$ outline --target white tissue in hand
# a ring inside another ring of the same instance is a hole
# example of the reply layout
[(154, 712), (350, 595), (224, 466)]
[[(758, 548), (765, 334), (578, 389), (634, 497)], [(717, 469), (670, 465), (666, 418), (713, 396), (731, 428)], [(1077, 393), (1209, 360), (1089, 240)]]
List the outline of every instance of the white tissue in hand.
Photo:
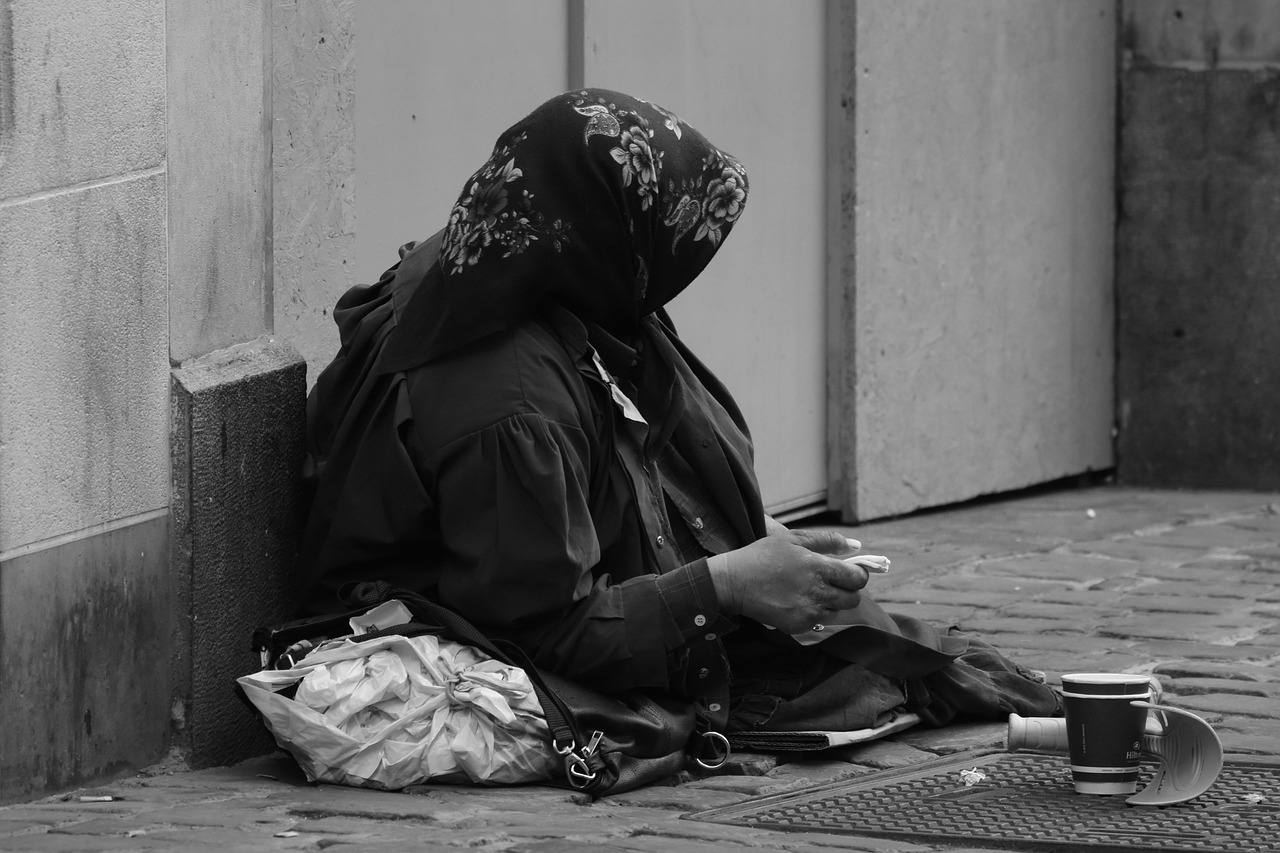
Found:
[(891, 562), (886, 556), (872, 555), (860, 555), (854, 557), (848, 558), (844, 561), (859, 566), (870, 572), (877, 573), (883, 573), (888, 572)]

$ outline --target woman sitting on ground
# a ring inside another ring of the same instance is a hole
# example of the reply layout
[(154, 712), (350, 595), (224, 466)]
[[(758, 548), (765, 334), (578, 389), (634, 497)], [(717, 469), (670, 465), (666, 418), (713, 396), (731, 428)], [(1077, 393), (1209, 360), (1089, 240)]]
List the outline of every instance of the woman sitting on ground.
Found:
[(349, 581), (378, 580), (415, 590), (459, 612), (488, 634), (518, 642), (540, 666), (610, 693), (639, 688), (673, 692), (695, 702), (706, 725), (725, 730), (849, 730), (875, 726), (908, 709), (937, 724), (958, 715), (1055, 714), (1055, 693), (980, 641), (884, 612), (865, 593), (867, 569), (849, 561), (857, 545), (834, 532), (789, 530), (765, 516), (753, 467), (748, 428), (728, 391), (680, 340), (663, 308), (699, 275), (742, 215), (749, 187), (743, 166), (676, 116), (655, 105), (616, 92), (582, 89), (552, 99), (501, 135), (488, 161), (468, 180), (442, 232), (401, 249), (401, 259), (377, 284), (351, 289), (334, 309), (343, 348), (320, 376), (309, 400), (309, 479), (316, 489), (300, 560), (308, 579), (302, 610), (316, 614), (343, 609), (337, 593)]

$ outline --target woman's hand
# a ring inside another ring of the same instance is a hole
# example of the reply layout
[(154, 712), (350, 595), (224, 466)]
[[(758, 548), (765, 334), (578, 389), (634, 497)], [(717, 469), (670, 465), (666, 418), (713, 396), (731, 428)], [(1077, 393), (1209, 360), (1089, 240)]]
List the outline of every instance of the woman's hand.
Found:
[(856, 607), (860, 600), (860, 591), (868, 582), (868, 573), (863, 567), (844, 561), (856, 554), (860, 544), (830, 531), (798, 530), (769, 535), (745, 547), (711, 558), (709, 565), (721, 607), (726, 613), (742, 615), (792, 634), (807, 631), (842, 611)]
[[(785, 536), (793, 533), (789, 528), (766, 513), (764, 519), (766, 534), (770, 536), (780, 535)], [(861, 542), (855, 539), (847, 538), (843, 540), (850, 547), (855, 554), (861, 547)], [(801, 529), (793, 532), (796, 534), (803, 537), (816, 532)], [(819, 533), (823, 537), (836, 536), (836, 534), (826, 533)]]

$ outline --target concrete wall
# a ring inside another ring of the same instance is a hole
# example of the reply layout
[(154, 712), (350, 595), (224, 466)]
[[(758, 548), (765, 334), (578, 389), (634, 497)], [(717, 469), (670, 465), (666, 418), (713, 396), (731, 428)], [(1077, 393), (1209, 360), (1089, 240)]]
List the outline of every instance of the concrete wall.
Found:
[[(309, 365), (309, 384), (338, 351), (338, 336), (330, 314), (335, 301), (356, 282), (355, 126), (355, 0), (285, 0), (273, 3), (273, 132), (274, 330), (279, 337), (292, 343)], [(383, 247), (383, 259), (394, 259), (396, 247), (389, 242)]]
[(302, 523), (297, 480), (304, 457), (305, 365), (289, 345), (269, 338), (217, 350), (174, 369), (172, 387), (172, 439), (173, 477), (171, 559), (174, 608), (170, 663), (173, 679), (175, 743), (193, 766), (227, 764), (272, 749), (273, 741), (233, 693), (234, 679), (261, 666), (248, 641), (256, 627), (287, 620), (295, 597), (293, 566)]
[(1280, 232), (1280, 4), (1255, 0), (1125, 0), (1124, 15), (1120, 157), (1121, 208), (1117, 278), (1119, 353), (1117, 369), (1119, 409), (1118, 471), (1122, 480), (1139, 485), (1280, 490)]
[[(194, 765), (233, 761), (267, 746), (231, 693), (231, 678), (253, 664), (244, 647), (248, 627), (283, 614), (291, 584), (306, 367), (293, 342), (319, 370), (337, 347), (328, 310), (354, 279), (354, 0), (218, 3), (213, 0), (4, 0), (0, 8), (0, 483), (0, 802), (131, 770), (177, 745)], [(838, 281), (835, 346), (845, 509), (867, 518), (1109, 464), (1108, 166), (1111, 3), (985, 1), (966, 4), (867, 1), (831, 4), (842, 54), (832, 95), (832, 162), (843, 182), (831, 200)], [(1131, 2), (1124, 5), (1120, 279), (1121, 475), (1138, 482), (1277, 488), (1280, 374), (1275, 218), (1280, 212), (1280, 8), (1267, 2)]]
[(230, 5), (209, 0), (102, 0), (92, 3), (8, 0), (0, 6), (0, 381), (0, 802), (64, 788), (150, 764), (175, 745), (193, 765), (233, 760), (267, 745), (233, 694), (232, 676), (253, 666), (245, 650), (251, 626), (283, 614), (300, 518), (296, 477), (302, 447), (305, 366), (293, 349), (272, 337), (271, 6), (266, 0)]
[(270, 3), (265, 0), (228, 4), (214, 0), (168, 0), (166, 21), (171, 285), (170, 348), (173, 361), (181, 362), (227, 346), (255, 339), (270, 329), (272, 314), (271, 269), (271, 78), (270, 69), (271, 23)]
[(833, 146), (845, 165), (832, 257), (842, 276), (835, 289), (840, 349), (833, 352), (838, 440), (836, 501), (847, 518), (867, 519), (1013, 489), (1112, 465), (1114, 58), (1116, 15), (1113, 0), (975, 0), (959, 4), (923, 0), (863, 0), (855, 5), (855, 43), (843, 46), (840, 103), (832, 113), (853, 139)]
[(169, 598), (162, 580), (167, 570), (168, 319), (166, 245), (165, 10), (163, 0), (105, 0), (93, 3), (10, 0), (0, 6), (0, 328), (0, 721), (0, 801), (149, 762), (164, 752), (169, 696), (163, 661)]
[(170, 307), (172, 477), (171, 574), (174, 608), (171, 632), (174, 743), (195, 767), (228, 762), (262, 751), (269, 743), (233, 692), (233, 678), (254, 666), (246, 646), (253, 627), (286, 614), (300, 519), (298, 482), (304, 429), (305, 365), (292, 347), (273, 336), (273, 177), (272, 172), (273, 4), (267, 0), (228, 4), (214, 0), (169, 0), (166, 17), (168, 110)]
[(823, 508), (827, 495), (825, 316), (826, 312), (825, 201), (828, 179), (824, 158), (827, 58), (823, 47), (828, 3), (820, 0), (647, 0), (643, 4), (582, 3), (582, 83), (630, 92), (671, 110), (744, 163), (750, 178), (751, 199), (733, 234), (703, 274), (669, 305), (670, 314), (686, 343), (732, 392), (751, 430), (757, 475), (766, 509), (781, 516)]
[[(565, 0), (541, 0), (535, 4), (490, 0), (357, 0), (355, 27), (359, 55), (355, 97), (358, 232), (356, 238), (356, 274), (359, 282), (373, 282), (398, 259), (397, 248), (409, 240), (421, 240), (443, 227), (468, 177), (487, 158), (498, 135), (542, 101), (569, 88), (567, 69), (569, 27)], [(478, 50), (503, 57), (501, 61), (475, 62)]]
[[(757, 430), (765, 485), (804, 486), (768, 498), (820, 500), (830, 472), (832, 501), (852, 520), (908, 511), (1112, 466), (1115, 2), (872, 0), (828, 3), (837, 39), (825, 46), (836, 65), (827, 111), (848, 119), (827, 133), (833, 180), (822, 179), (823, 130), (784, 85), (797, 71), (821, 62), (822, 50), (802, 55), (808, 30), (776, 22), (760, 28), (764, 7), (735, 21), (751, 34), (705, 25), (728, 12), (669, 0), (636, 17), (621, 4), (579, 5), (583, 33), (567, 26), (562, 5), (365, 0), (354, 7), (339, 2), (278, 4), (275, 68), (276, 323), (308, 357), (312, 382), (338, 346), (328, 310), (349, 284), (374, 280), (394, 259), (394, 246), (434, 231), (466, 175), (512, 116), (567, 84), (561, 70), (570, 31), (590, 48), (580, 62), (590, 84), (644, 89), (678, 109), (686, 90), (712, 92), (690, 116), (710, 134), (724, 108), (724, 144), (746, 146), (763, 122), (791, 122), (746, 160), (766, 208), (747, 217), (775, 236), (799, 226), (806, 236), (741, 267), (767, 239), (727, 250), (702, 285), (680, 299), (703, 300), (728, 269), (734, 287), (764, 275), (770, 280), (737, 307), (768, 330), (725, 337), (716, 325), (721, 299), (681, 325), (712, 365), (732, 382)], [(834, 293), (826, 358), (831, 368), (831, 424), (823, 424), (822, 187), (834, 188), (827, 245)], [(780, 92), (737, 108), (734, 63), (744, 48)], [(501, 62), (469, 73), (467, 85), (440, 85), (482, 40), (522, 68), (516, 79)], [(675, 59), (643, 69), (672, 21), (679, 25), (664, 41)], [(797, 295), (817, 266), (814, 295)], [(766, 200), (770, 186), (800, 192)], [(705, 45), (700, 54), (679, 46), (690, 38)], [(359, 43), (359, 72), (353, 69), (351, 45)], [(768, 30), (764, 49), (750, 41)], [(775, 59), (786, 72), (766, 73)], [(716, 71), (689, 71), (699, 61)]]

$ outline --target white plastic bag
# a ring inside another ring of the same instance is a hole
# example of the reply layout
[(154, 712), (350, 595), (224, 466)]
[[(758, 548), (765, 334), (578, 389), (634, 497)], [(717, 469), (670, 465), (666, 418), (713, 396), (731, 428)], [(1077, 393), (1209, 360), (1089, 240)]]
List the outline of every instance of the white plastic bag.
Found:
[[(248, 698), (261, 713), (278, 743), (292, 754), (311, 781), (390, 789), (429, 782), (460, 782), (510, 784), (548, 780), (558, 772), (559, 762), (551, 747), (542, 711), (525, 671), (492, 659), (473, 647), (429, 635), (407, 637), (392, 635), (363, 642), (341, 639), (329, 641), (307, 655), (299, 666), (286, 670), (265, 670), (237, 679)], [(281, 693), (296, 685), (292, 698)]]

